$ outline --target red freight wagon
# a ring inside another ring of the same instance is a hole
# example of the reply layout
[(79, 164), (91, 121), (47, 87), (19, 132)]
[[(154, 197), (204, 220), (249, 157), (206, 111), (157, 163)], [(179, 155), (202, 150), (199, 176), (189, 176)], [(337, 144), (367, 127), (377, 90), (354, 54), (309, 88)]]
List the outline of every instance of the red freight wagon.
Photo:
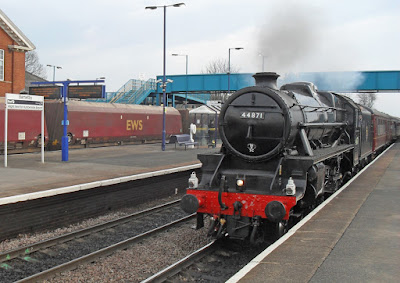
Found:
[[(12, 152), (23, 152), (36, 150), (40, 147), (41, 127), (41, 111), (15, 110), (8, 110), (8, 149)], [(0, 97), (0, 151), (3, 152), (4, 148), (4, 137), (5, 115), (5, 97)], [(45, 125), (45, 138), (47, 137), (46, 124)]]
[[(118, 143), (143, 142), (155, 140), (161, 140), (162, 132), (162, 107), (156, 106), (132, 105), (120, 104), (100, 103), (77, 101), (68, 101), (68, 118), (69, 122), (68, 131), (69, 140), (71, 145), (78, 144), (103, 144)], [(63, 103), (59, 101), (47, 101), (45, 114), (49, 132), (51, 133), (49, 146), (59, 147), (60, 145), (63, 132), (62, 122), (63, 118)], [(166, 133), (167, 137), (173, 134), (178, 134), (182, 132), (182, 123), (180, 113), (174, 108), (166, 107)]]

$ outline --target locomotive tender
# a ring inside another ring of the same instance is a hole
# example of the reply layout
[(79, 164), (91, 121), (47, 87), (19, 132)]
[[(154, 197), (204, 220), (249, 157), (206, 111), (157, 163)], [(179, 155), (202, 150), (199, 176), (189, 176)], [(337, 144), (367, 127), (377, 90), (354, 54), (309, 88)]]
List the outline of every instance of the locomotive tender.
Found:
[(326, 195), (334, 192), (378, 151), (391, 142), (394, 136), (395, 126), (394, 118), (356, 104), (350, 98), (330, 92), (319, 92), (313, 84), (304, 82), (287, 84), (278, 89), (276, 82), (279, 76), (275, 73), (258, 73), (254, 75), (256, 86), (242, 89), (233, 94), (222, 107), (219, 119), (219, 130), (223, 144), (219, 153), (199, 154), (198, 158), (202, 163), (202, 178), (197, 187), (195, 182), (190, 182), (186, 194), (181, 201), (181, 208), (188, 213), (197, 212), (197, 228), (204, 227), (204, 214), (210, 215), (212, 219), (208, 234), (218, 237), (227, 236), (234, 239), (248, 239), (253, 242), (264, 237), (272, 231), (277, 238), (286, 232), (290, 220), (294, 220), (301, 217), (321, 201)]

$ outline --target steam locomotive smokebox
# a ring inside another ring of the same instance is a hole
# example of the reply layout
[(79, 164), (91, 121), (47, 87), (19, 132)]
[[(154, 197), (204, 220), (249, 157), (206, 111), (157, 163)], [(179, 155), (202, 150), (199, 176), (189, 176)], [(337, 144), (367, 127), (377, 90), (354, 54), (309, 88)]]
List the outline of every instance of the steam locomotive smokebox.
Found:
[(254, 75), (253, 76), (256, 82), (256, 86), (265, 87), (267, 87), (278, 90), (277, 84), (277, 80), (279, 76), (277, 73), (273, 72), (260, 72), (262, 73), (257, 73)]

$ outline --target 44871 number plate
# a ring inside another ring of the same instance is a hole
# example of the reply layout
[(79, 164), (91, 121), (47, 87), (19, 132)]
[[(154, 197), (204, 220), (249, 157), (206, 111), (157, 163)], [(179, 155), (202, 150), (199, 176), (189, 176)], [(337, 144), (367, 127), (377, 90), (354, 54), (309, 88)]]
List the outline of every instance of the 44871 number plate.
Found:
[(247, 112), (241, 112), (240, 117), (240, 118), (247, 119), (265, 119), (265, 112), (256, 112), (251, 111)]

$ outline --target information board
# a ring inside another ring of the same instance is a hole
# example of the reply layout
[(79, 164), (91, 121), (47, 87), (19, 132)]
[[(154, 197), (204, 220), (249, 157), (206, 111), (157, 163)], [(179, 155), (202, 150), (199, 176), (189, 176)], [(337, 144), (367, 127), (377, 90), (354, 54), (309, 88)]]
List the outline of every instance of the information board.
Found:
[[(68, 88), (68, 98), (88, 99), (91, 98), (104, 98), (105, 89), (105, 85), (83, 85), (73, 86), (69, 85)], [(44, 97), (47, 99), (58, 99), (62, 98), (62, 86), (44, 86), (40, 87), (30, 87), (28, 92), (32, 95), (39, 95)]]
[(69, 86), (68, 89), (68, 98), (79, 98), (83, 99), (92, 98), (103, 98), (103, 89), (104, 85), (85, 85), (81, 86)]
[(47, 99), (59, 99), (61, 98), (61, 94), (62, 86), (44, 86), (42, 87), (30, 87), (29, 90), (30, 95), (37, 95), (42, 96)]

